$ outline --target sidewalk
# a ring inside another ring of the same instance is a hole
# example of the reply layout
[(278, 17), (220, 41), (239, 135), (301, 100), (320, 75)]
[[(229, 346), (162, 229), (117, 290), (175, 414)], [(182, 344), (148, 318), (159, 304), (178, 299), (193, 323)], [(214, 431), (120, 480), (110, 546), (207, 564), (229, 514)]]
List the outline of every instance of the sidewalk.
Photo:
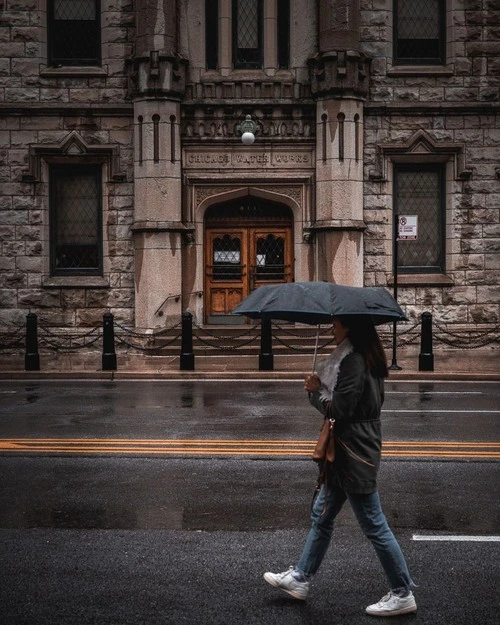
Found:
[[(117, 371), (102, 371), (101, 366), (102, 353), (95, 351), (82, 354), (56, 352), (40, 353), (40, 371), (24, 371), (24, 355), (0, 355), (0, 379), (23, 379), (27, 380), (48, 379), (172, 379), (180, 380), (203, 379), (293, 379), (302, 380), (312, 367), (312, 354), (274, 354), (274, 371), (259, 371), (259, 361), (257, 356), (239, 356), (233, 355), (207, 356), (195, 355), (195, 371), (180, 371), (180, 356), (153, 356), (134, 353), (117, 352)], [(434, 371), (419, 371), (419, 350), (415, 346), (398, 349), (396, 360), (400, 370), (391, 370), (389, 380), (473, 380), (500, 381), (500, 349), (484, 348), (469, 350), (445, 349), (434, 353)], [(392, 353), (387, 353), (388, 363), (392, 364)]]

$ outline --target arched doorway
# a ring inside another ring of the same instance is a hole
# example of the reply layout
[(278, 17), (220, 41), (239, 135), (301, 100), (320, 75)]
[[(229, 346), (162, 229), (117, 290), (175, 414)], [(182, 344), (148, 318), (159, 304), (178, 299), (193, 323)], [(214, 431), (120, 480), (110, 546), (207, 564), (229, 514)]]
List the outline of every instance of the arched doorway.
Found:
[(293, 214), (288, 206), (258, 198), (248, 196), (243, 198), (212, 206), (205, 212), (205, 323), (238, 323), (241, 319), (230, 315), (231, 310), (254, 289), (264, 284), (275, 284), (293, 281), (294, 274), (293, 263)]

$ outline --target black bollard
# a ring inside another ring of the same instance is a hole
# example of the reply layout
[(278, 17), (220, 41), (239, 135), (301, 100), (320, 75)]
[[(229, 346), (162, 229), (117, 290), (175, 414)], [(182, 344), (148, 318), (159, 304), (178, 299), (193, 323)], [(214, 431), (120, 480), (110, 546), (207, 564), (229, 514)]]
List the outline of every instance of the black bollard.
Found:
[(424, 312), (421, 317), (421, 347), (419, 357), (419, 371), (434, 371), (434, 358), (432, 344), (432, 315), (428, 312)]
[(271, 320), (267, 318), (263, 318), (261, 321), (261, 345), (259, 357), (259, 371), (272, 371), (273, 369), (272, 337)]
[(40, 371), (40, 361), (38, 349), (37, 324), (37, 315), (33, 313), (29, 313), (26, 318), (26, 340), (25, 363), (25, 371)]
[(102, 365), (102, 371), (115, 371), (117, 368), (117, 360), (115, 351), (114, 326), (113, 316), (109, 311), (103, 315), (103, 342)]
[(195, 370), (195, 359), (193, 351), (193, 318), (191, 312), (184, 312), (182, 315), (182, 328), (181, 343), (180, 366), (180, 370), (188, 370), (190, 371)]

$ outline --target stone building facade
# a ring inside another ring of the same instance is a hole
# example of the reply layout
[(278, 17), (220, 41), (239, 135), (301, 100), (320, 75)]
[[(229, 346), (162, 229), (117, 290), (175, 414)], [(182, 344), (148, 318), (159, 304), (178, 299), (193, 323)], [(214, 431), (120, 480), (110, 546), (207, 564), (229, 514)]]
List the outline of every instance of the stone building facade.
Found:
[[(398, 298), (411, 320), (430, 310), (437, 320), (473, 329), (500, 324), (500, 1), (487, 0), (284, 0), (4, 0), (0, 23), (0, 323), (22, 325), (30, 311), (55, 328), (86, 328), (98, 325), (109, 309), (122, 324), (141, 330), (163, 329), (189, 309), (199, 324), (235, 323), (229, 312), (241, 298), (261, 284), (295, 280), (326, 280), (344, 284), (392, 287), (397, 274)], [(400, 239), (403, 220), (417, 219), (417, 239)], [(255, 142), (242, 143), (242, 124), (250, 116)]]

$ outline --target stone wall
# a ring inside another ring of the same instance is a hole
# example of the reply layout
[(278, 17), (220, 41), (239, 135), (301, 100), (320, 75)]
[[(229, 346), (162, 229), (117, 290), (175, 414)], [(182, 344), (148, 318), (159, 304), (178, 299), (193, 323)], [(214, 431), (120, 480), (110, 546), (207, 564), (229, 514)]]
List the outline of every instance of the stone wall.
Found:
[[(47, 68), (45, 1), (32, 0), (25, 2), (8, 2), (1, 19), (0, 32), (0, 323), (23, 325), (28, 311), (38, 313), (41, 322), (53, 326), (94, 326), (102, 323), (102, 314), (111, 307), (118, 318), (131, 323), (134, 317), (134, 270), (133, 243), (130, 230), (133, 219), (133, 134), (132, 105), (127, 99), (128, 79), (125, 59), (133, 52), (134, 30), (134, 12), (131, 2), (102, 0), (102, 68)], [(104, 168), (103, 221), (104, 274), (102, 278), (81, 277), (52, 279), (49, 275), (49, 212), (47, 154), (57, 155), (65, 162), (85, 162), (86, 157), (98, 155), (103, 147), (108, 166)]]
[[(432, 160), (432, 154), (443, 156), (448, 148), (446, 195), (446, 280), (431, 285), (419, 279), (401, 281), (398, 298), (410, 316), (416, 319), (423, 310), (431, 311), (438, 321), (462, 324), (498, 324), (500, 320), (500, 193), (499, 167), (500, 157), (500, 1), (460, 0), (453, 1), (447, 16), (447, 64), (444, 68), (392, 66), (392, 3), (387, 0), (361, 0), (361, 50), (372, 57), (370, 95), (365, 107), (365, 183), (364, 216), (368, 227), (365, 233), (365, 285), (391, 286), (392, 276), (392, 154), (399, 151), (401, 159), (406, 144), (408, 155), (413, 150), (424, 152), (423, 157)], [(411, 145), (412, 137), (419, 131), (427, 147)]]

